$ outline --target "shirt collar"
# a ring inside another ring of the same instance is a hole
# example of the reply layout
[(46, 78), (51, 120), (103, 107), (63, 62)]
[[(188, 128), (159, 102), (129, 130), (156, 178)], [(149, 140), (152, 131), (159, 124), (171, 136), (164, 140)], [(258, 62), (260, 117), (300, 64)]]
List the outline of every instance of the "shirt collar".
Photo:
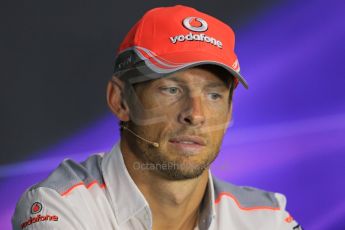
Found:
[(200, 230), (208, 229), (211, 224), (212, 220), (214, 219), (216, 215), (215, 204), (215, 198), (214, 194), (215, 194), (214, 190), (213, 181), (212, 175), (210, 169), (208, 172), (208, 184), (203, 198), (199, 209), (199, 215), (198, 226)]
[(113, 205), (117, 221), (120, 225), (127, 221), (134, 216), (144, 208), (149, 206), (143, 195), (129, 174), (124, 162), (119, 143), (117, 143), (112, 149), (110, 153), (106, 154), (104, 158), (102, 167), (105, 183)]
[[(114, 208), (116, 218), (119, 224), (120, 225), (127, 221), (145, 208), (149, 213), (147, 214), (151, 216), (151, 214), (148, 203), (143, 195), (129, 174), (124, 162), (120, 147), (120, 143), (117, 143), (108, 154), (104, 156), (102, 167), (105, 183)], [(213, 181), (210, 169), (208, 172), (208, 185), (200, 207), (198, 225), (200, 230), (207, 229), (216, 215), (215, 206), (215, 202)]]

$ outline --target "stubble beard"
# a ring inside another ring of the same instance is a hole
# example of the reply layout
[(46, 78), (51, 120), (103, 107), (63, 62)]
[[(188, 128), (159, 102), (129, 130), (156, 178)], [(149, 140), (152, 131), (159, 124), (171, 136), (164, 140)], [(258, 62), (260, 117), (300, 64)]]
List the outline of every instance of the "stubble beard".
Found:
[(173, 159), (169, 159), (171, 158), (165, 154), (163, 154), (155, 147), (148, 145), (146, 149), (138, 154), (136, 154), (139, 159), (145, 164), (152, 165), (149, 168), (152, 172), (158, 174), (168, 180), (183, 180), (196, 178), (200, 176), (204, 171), (208, 169), (211, 163), (215, 160), (218, 155), (219, 151), (219, 147), (211, 153), (207, 154), (203, 159), (197, 160), (191, 160), (192, 157), (187, 154), (181, 154)]
[[(207, 143), (211, 145), (208, 152), (199, 153), (195, 156), (190, 155), (187, 153), (175, 152), (167, 150), (168, 146), (162, 151), (162, 146), (158, 147), (155, 147), (151, 144), (143, 142), (142, 140), (129, 138), (130, 141), (129, 146), (132, 152), (140, 162), (135, 162), (146, 166), (141, 168), (141, 170), (147, 170), (168, 180), (183, 180), (197, 178), (206, 170), (208, 170), (211, 163), (215, 160), (219, 153), (222, 139), (217, 143)], [(173, 134), (170, 134), (169, 137), (184, 134), (188, 132), (184, 131), (178, 131)], [(161, 139), (163, 143), (168, 143), (169, 138), (167, 137)], [(155, 139), (151, 137), (147, 137), (147, 139)], [(143, 136), (142, 134), (134, 129), (138, 133)]]

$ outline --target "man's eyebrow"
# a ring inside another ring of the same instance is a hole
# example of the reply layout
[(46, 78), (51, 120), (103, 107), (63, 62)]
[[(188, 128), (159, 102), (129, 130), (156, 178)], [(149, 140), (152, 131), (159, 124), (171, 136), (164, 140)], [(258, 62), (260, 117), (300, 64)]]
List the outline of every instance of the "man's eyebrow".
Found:
[[(222, 87), (229, 88), (226, 83), (222, 81), (223, 82), (218, 82), (218, 81), (216, 82), (211, 82), (206, 85), (205, 88), (211, 88)], [(178, 78), (174, 76), (169, 76), (164, 79), (166, 80), (170, 80), (178, 83), (182, 83), (186, 84), (187, 82), (182, 79)]]
[(169, 80), (179, 83), (185, 83), (187, 82), (182, 79), (180, 79), (174, 76), (168, 76), (164, 78), (161, 79), (164, 80)]
[(204, 87), (207, 88), (215, 88), (222, 87), (227, 88), (231, 87), (229, 86), (224, 82), (212, 82), (208, 84)]

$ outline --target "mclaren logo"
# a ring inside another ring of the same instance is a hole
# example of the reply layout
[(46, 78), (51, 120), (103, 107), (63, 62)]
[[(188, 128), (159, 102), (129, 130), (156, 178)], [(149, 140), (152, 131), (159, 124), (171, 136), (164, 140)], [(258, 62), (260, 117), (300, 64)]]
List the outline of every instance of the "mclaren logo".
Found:
[[(203, 32), (207, 30), (208, 29), (208, 25), (206, 21), (200, 18), (194, 17), (188, 17), (183, 20), (183, 26), (189, 30), (196, 32)], [(193, 24), (200, 24), (198, 25), (191, 25)]]

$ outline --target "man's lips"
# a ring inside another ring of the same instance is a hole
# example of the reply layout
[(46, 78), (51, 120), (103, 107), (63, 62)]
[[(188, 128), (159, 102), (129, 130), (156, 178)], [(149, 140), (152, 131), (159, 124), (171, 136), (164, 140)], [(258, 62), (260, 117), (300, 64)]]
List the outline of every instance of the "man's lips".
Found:
[(192, 155), (197, 155), (206, 145), (206, 141), (202, 138), (198, 136), (186, 135), (183, 135), (179, 136), (169, 139), (169, 142), (174, 149), (178, 150), (178, 152), (185, 155), (185, 154)]
[(183, 135), (185, 136), (180, 136), (169, 139), (169, 142), (173, 144), (182, 145), (186, 145), (186, 146), (190, 145), (192, 148), (192, 146), (197, 147), (201, 147), (206, 146), (206, 142), (203, 138), (196, 136), (191, 136)]

